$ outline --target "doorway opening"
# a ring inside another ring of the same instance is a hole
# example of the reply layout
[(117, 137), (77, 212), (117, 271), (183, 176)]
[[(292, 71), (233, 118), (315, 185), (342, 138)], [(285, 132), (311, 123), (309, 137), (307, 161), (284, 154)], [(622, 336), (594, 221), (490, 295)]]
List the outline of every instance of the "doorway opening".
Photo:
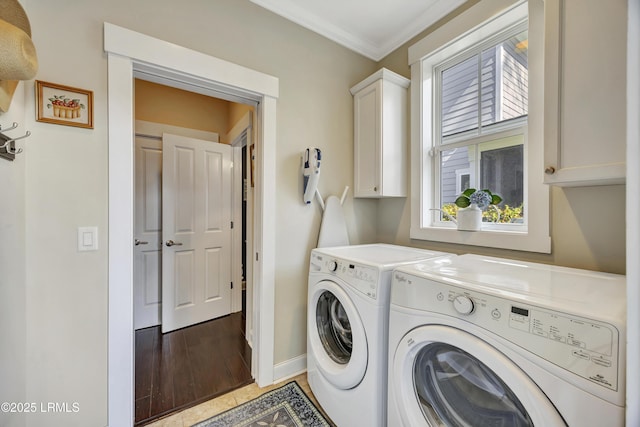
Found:
[(157, 77), (161, 82), (173, 87), (189, 87), (200, 93), (224, 93), (228, 99), (257, 102), (255, 165), (255, 189), (254, 240), (250, 263), (253, 268), (254, 288), (247, 315), (253, 315), (252, 346), (252, 373), (259, 387), (273, 384), (274, 373), (275, 235), (275, 205), (276, 159), (276, 117), (279, 83), (277, 78), (207, 55), (111, 24), (104, 23), (104, 44), (108, 62), (109, 231), (108, 378), (108, 424), (122, 426), (131, 425), (134, 418), (134, 385), (133, 280), (132, 245), (133, 240), (133, 80), (136, 73), (143, 72)]
[[(135, 120), (134, 260), (135, 398), (135, 424), (141, 425), (253, 382), (251, 374), (251, 350), (245, 331), (252, 329), (246, 318), (247, 278), (246, 258), (248, 213), (253, 205), (253, 187), (246, 184), (248, 165), (246, 155), (255, 109), (252, 105), (241, 104), (139, 79), (135, 80)], [(211, 166), (192, 170), (187, 175), (195, 177), (195, 182), (175, 182), (174, 169), (184, 169), (184, 155), (194, 154), (189, 163)], [(202, 203), (202, 213), (189, 207), (198, 203), (179, 188), (186, 188), (188, 195), (208, 189), (201, 199), (213, 199), (211, 204)], [(174, 271), (185, 268), (179, 257), (196, 260), (191, 270), (181, 276)], [(180, 246), (176, 249), (163, 244), (170, 239)], [(184, 228), (185, 218), (196, 226)], [(189, 243), (202, 239), (201, 248)], [(182, 295), (183, 301), (176, 301), (176, 295)]]

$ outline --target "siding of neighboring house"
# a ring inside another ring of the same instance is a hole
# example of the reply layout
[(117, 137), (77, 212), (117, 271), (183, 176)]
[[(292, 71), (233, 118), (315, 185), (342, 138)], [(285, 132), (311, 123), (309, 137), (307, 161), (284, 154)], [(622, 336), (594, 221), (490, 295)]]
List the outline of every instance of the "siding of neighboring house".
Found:
[[(443, 138), (478, 128), (478, 109), (480, 108), (481, 125), (486, 126), (505, 120), (520, 117), (527, 114), (528, 90), (528, 61), (526, 48), (519, 46), (518, 39), (512, 38), (494, 47), (484, 50), (480, 55), (476, 55), (442, 71), (441, 113), (442, 117), (441, 122)], [(483, 172), (481, 182), (477, 181), (475, 168), (470, 161), (467, 148), (459, 148), (442, 153), (441, 174), (441, 204), (451, 203), (463, 189), (457, 188), (456, 181), (457, 172), (464, 169), (470, 169), (471, 177), (470, 185), (491, 188), (498, 192), (504, 190), (507, 194), (511, 206), (522, 204), (522, 162), (521, 158), (516, 173), (503, 178), (509, 182), (499, 182), (503, 175), (498, 168), (503, 164), (514, 165), (513, 150), (495, 150), (482, 161), (480, 166), (493, 165), (490, 171)], [(498, 159), (503, 154), (509, 157), (505, 159)]]
[(528, 96), (528, 57), (526, 54), (526, 49), (518, 48), (516, 43), (511, 39), (503, 44), (502, 55), (503, 63), (502, 74), (503, 72), (502, 85), (502, 90), (504, 94), (502, 108), (502, 120), (514, 118), (527, 114)]
[(469, 168), (470, 165), (468, 152), (468, 148), (464, 147), (446, 151), (442, 153), (441, 191), (442, 191), (441, 203), (444, 204), (453, 203), (462, 189), (457, 188), (457, 171)]

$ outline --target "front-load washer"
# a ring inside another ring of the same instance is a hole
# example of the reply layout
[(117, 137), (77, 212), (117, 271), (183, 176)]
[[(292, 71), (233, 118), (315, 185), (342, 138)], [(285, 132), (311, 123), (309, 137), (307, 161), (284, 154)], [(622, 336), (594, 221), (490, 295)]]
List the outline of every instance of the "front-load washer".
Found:
[(390, 309), (388, 421), (389, 427), (412, 426), (533, 426), (623, 426), (625, 419), (625, 276), (472, 255), (453, 257), (397, 268), (393, 275)]
[(392, 270), (396, 267), (450, 254), (384, 244), (373, 244), (313, 249), (311, 254), (308, 290), (308, 307), (307, 372), (309, 385), (318, 402), (329, 416), (339, 427), (383, 426), (386, 422), (387, 361), (389, 290)]

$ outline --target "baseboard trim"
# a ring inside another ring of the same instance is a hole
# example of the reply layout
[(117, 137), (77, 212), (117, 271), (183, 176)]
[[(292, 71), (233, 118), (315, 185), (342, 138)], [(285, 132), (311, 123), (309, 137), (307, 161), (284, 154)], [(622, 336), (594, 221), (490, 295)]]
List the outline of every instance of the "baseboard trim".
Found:
[(306, 354), (304, 354), (288, 360), (274, 365), (274, 383), (280, 382), (296, 376), (300, 374), (305, 372), (307, 367)]

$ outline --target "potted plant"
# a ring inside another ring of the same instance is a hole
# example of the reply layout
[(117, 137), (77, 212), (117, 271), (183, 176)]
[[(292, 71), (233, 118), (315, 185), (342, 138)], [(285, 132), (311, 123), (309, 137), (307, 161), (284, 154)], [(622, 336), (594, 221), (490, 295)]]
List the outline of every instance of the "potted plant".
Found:
[(473, 231), (477, 231), (481, 229), (482, 217), (482, 210), (491, 205), (498, 205), (503, 199), (498, 195), (492, 193), (489, 189), (477, 190), (473, 188), (469, 188), (456, 198), (455, 205), (458, 206), (457, 221), (457, 228), (460, 230)]

